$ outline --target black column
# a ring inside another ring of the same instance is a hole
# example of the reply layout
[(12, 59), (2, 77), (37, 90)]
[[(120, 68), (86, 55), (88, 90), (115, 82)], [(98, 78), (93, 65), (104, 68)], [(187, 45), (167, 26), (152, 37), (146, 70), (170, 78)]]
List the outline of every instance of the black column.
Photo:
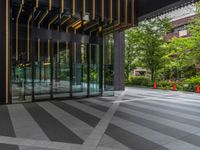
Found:
[[(9, 85), (8, 79), (9, 80), (8, 74), (8, 70), (6, 69), (7, 63), (6, 58), (8, 58), (8, 52), (6, 56), (6, 51), (7, 53), (8, 49), (6, 49), (6, 38), (8, 35), (9, 27), (9, 25), (7, 29), (6, 26), (6, 20), (8, 19), (9, 22), (9, 14), (6, 15), (6, 10), (8, 10), (9, 3), (8, 1), (10, 0), (1, 0), (0, 3), (0, 104), (2, 104), (6, 103), (6, 92), (8, 92), (8, 95), (10, 95), (8, 90), (9, 88), (5, 85)], [(11, 43), (7, 43), (7, 46), (11, 45), (9, 44)], [(10, 99), (8, 98), (7, 98), (8, 101)], [(7, 2), (7, 6), (6, 4)], [(8, 40), (7, 42), (9, 42)]]
[(120, 32), (118, 32), (114, 33), (114, 88), (116, 91), (119, 90), (124, 90), (125, 87), (124, 82), (124, 62), (125, 56), (124, 58), (125, 54), (125, 39), (124, 32), (122, 31)]

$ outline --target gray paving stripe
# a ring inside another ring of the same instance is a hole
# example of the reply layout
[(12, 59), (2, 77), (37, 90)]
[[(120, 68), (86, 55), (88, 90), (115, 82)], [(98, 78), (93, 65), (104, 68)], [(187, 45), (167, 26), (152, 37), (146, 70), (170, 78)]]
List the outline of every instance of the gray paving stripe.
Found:
[(170, 110), (173, 110), (174, 111), (183, 113), (192, 115), (196, 116), (200, 116), (200, 112), (195, 111), (189, 108), (182, 108), (178, 106), (166, 104), (162, 104), (157, 101), (156, 102), (150, 101), (133, 101), (133, 103), (146, 104), (147, 102), (149, 106), (155, 106), (159, 108)]
[[(179, 101), (175, 100), (177, 101), (169, 100), (159, 100), (159, 103), (167, 104), (179, 106), (183, 106), (180, 108), (189, 108), (190, 109), (191, 107), (192, 111), (194, 109), (195, 110), (199, 110), (200, 109), (200, 105), (194, 104), (192, 102), (188, 103), (185, 103), (180, 100)], [(157, 103), (157, 100), (150, 100), (152, 101), (156, 101)]]
[(98, 145), (100, 141), (104, 134), (104, 133), (109, 125), (109, 124), (119, 105), (118, 101), (122, 100), (126, 92), (127, 91), (123, 91), (119, 97), (118, 96), (116, 100), (113, 104), (109, 109), (105, 115), (103, 116), (98, 124), (94, 129), (87, 139), (85, 141), (81, 147), (81, 150), (85, 149), (85, 147), (89, 146), (93, 146), (91, 147), (96, 148)]
[(20, 150), (53, 150), (55, 149), (44, 148), (32, 147), (24, 146), (20, 146)]
[[(5, 147), (6, 146), (11, 147), (12, 145), (15, 146), (19, 145), (23, 150), (80, 150), (81, 145), (77, 144), (66, 143), (60, 142), (53, 142), (49, 141), (41, 140), (25, 139), (21, 138), (10, 137), (0, 136), (0, 145)], [(96, 149), (101, 150), (113, 150), (113, 148), (102, 147), (100, 146)], [(86, 150), (95, 150), (91, 148), (93, 147), (88, 146)], [(116, 148), (115, 150), (123, 150), (125, 149), (120, 149)], [(17, 149), (7, 149), (10, 150), (19, 150)], [(3, 150), (5, 149), (0, 149)], [(7, 150), (6, 148), (5, 150)]]
[(174, 128), (175, 128), (185, 131), (189, 133), (194, 134), (199, 131), (200, 131), (200, 128), (194, 126), (188, 125), (184, 123), (177, 122), (172, 120), (166, 119), (162, 117), (156, 116), (149, 114), (134, 110), (132, 110), (122, 107), (121, 106), (118, 110), (121, 112), (122, 112), (132, 115), (145, 119), (158, 123)]
[(24, 106), (20, 104), (15, 104), (17, 105), (9, 105), (8, 108), (9, 112), (12, 122), (16, 136), (22, 138), (38, 139), (45, 140), (49, 140), (45, 133), (43, 131), (31, 116), (24, 107)]
[[(83, 111), (85, 111), (94, 115), (98, 117), (101, 117), (103, 112), (99, 111), (101, 110), (96, 110), (95, 108), (91, 108), (91, 106), (83, 105), (85, 104), (80, 104), (77, 102), (73, 102), (73, 106), (79, 108), (79, 109), (83, 109)], [(98, 103), (104, 105), (109, 105), (104, 103), (103, 103), (95, 101), (97, 104)], [(110, 145), (112, 143), (107, 143), (107, 145)], [(106, 147), (106, 144), (101, 145), (104, 146)], [(90, 100), (86, 100), (89, 101), (90, 101), (94, 102), (94, 101)], [(114, 148), (116, 146), (114, 145), (113, 145)], [(117, 124), (118, 123), (114, 124), (117, 125)], [(137, 127), (136, 131), (138, 129)], [(148, 132), (150, 130), (149, 128)], [(113, 146), (112, 145), (110, 146), (111, 147)], [(105, 141), (104, 143), (106, 143)]]
[[(151, 101), (160, 101), (168, 103), (169, 102), (170, 103), (174, 103), (180, 105), (178, 104), (182, 105), (183, 103), (184, 106), (193, 107), (194, 106), (196, 108), (200, 108), (200, 103), (198, 104), (192, 100), (180, 99), (167, 99), (161, 98), (163, 99), (155, 99)], [(151, 100), (150, 98), (149, 100)]]
[(87, 113), (88, 114), (92, 115), (98, 118), (99, 118), (99, 121), (105, 114), (105, 112), (103, 112), (94, 108), (91, 107), (84, 104), (83, 104), (73, 101), (69, 103), (68, 101), (63, 102), (68, 104), (69, 104), (69, 105), (74, 107), (82, 111)]
[[(84, 107), (85, 106), (79, 105), (80, 108), (83, 108), (83, 110), (84, 110), (93, 114), (95, 114), (94, 112), (96, 111), (88, 111), (88, 110), (91, 110), (91, 108), (90, 107)], [(104, 103), (104, 104), (103, 103), (98, 103), (103, 105), (107, 105)], [(182, 145), (184, 142), (182, 142)], [(93, 100), (92, 102), (94, 102)], [(75, 103), (77, 103), (76, 101)], [(192, 146), (195, 147), (195, 146)], [(89, 100), (90, 101), (90, 100)], [(83, 107), (84, 107), (84, 108)], [(98, 112), (99, 112), (99, 111)], [(158, 120), (159, 121), (159, 120)], [(117, 125), (117, 124), (116, 124)], [(173, 126), (173, 125), (172, 125)]]
[(51, 102), (55, 105), (61, 109), (67, 112), (77, 118), (81, 120), (91, 126), (94, 127), (97, 125), (100, 120), (100, 119), (95, 116), (83, 111), (82, 110), (75, 107), (71, 105), (68, 105), (74, 102), (70, 101), (65, 101), (63, 102)]
[[(111, 143), (115, 143), (113, 144), (119, 146), (117, 147), (122, 147), (122, 149), (126, 149), (126, 147), (117, 141), (110, 137), (106, 135), (105, 136), (106, 140), (110, 141)], [(84, 122), (79, 119), (75, 117), (74, 118), (78, 119), (78, 122), (77, 123), (80, 128), (80, 126), (82, 127), (86, 126), (82, 123), (86, 123)], [(68, 124), (72, 122), (72, 125), (74, 125), (73, 123), (73, 119), (71, 114), (69, 113), (71, 116), (65, 117), (67, 120), (67, 118), (69, 119)], [(101, 118), (102, 117), (104, 113), (101, 112), (100, 115), (94, 115), (99, 117), (97, 118)], [(77, 135), (78, 133), (81, 137), (80, 133), (81, 135), (79, 128), (77, 131), (78, 132)], [(102, 145), (104, 144), (98, 146), (105, 147), (106, 147), (106, 145)], [(84, 108), (84, 105), (81, 104), (81, 108)], [(70, 103), (70, 101), (66, 101), (66, 103)], [(69, 128), (72, 130), (73, 130), (74, 127)], [(94, 112), (91, 114), (93, 115), (96, 113)], [(91, 108), (88, 108), (90, 107), (86, 108), (87, 110)], [(79, 104), (77, 101), (75, 103)], [(77, 108), (79, 108), (78, 106)], [(65, 113), (67, 113), (66, 111)], [(49, 110), (49, 107), (48, 108)], [(57, 114), (57, 111), (56, 112)]]
[[(117, 111), (115, 115), (117, 115), (116, 116), (129, 121), (151, 129), (166, 135), (173, 137), (177, 139), (181, 139), (184, 141), (197, 146), (200, 146), (200, 142), (192, 141), (185, 139), (183, 139), (183, 138), (187, 136), (192, 135), (191, 133), (180, 130), (180, 129), (167, 126), (160, 123), (159, 123), (142, 118), (139, 117), (132, 114), (133, 115), (131, 115), (127, 113)], [(196, 138), (197, 139), (200, 141), (200, 136), (194, 135)]]
[[(79, 103), (76, 101), (63, 101), (68, 104), (69, 104), (69, 105), (74, 107), (78, 109), (93, 115), (99, 118), (103, 118), (102, 117), (105, 113), (89, 106)], [(123, 148), (122, 149), (122, 150), (126, 150), (127, 148), (126, 146), (120, 143), (114, 139), (106, 135), (103, 136), (108, 140), (108, 141), (104, 142), (106, 141), (100, 141), (99, 146), (107, 147), (108, 146), (111, 144), (113, 144), (114, 149), (117, 149), (119, 147)], [(106, 103), (106, 104), (105, 103), (97, 100), (91, 99), (86, 99), (88, 100), (95, 101), (99, 103), (102, 103), (109, 106), (109, 108), (111, 104), (110, 103)], [(106, 143), (109, 141), (110, 143)], [(114, 147), (118, 147), (116, 148)]]
[[(142, 150), (148, 150), (146, 149), (152, 150), (156, 148), (162, 146), (155, 143), (143, 138), (139, 136), (129, 132), (112, 124), (110, 124), (107, 129), (105, 133), (115, 139), (119, 141), (125, 145), (131, 148), (131, 149)], [(168, 149), (163, 147), (163, 150), (168, 150)]]
[(84, 122), (75, 117), (51, 103), (47, 102), (43, 102), (39, 103), (36, 103), (45, 110), (55, 118), (68, 128), (83, 140), (85, 140), (91, 132), (92, 132), (93, 128)]
[(2, 144), (0, 144), (0, 150), (19, 150), (18, 146), (14, 145)]
[(167, 114), (162, 112), (149, 109), (136, 106), (132, 105), (129, 105), (129, 103), (125, 104), (124, 103), (120, 105), (129, 109), (138, 111), (149, 114), (165, 118), (171, 120), (178, 122), (183, 123), (194, 126), (200, 128), (200, 121), (197, 121), (192, 119), (180, 117), (175, 115)]
[(95, 103), (87, 101), (78, 101), (78, 102), (86, 105), (92, 107), (96, 109), (104, 112), (108, 111), (109, 107), (104, 107), (106, 106), (99, 105)]
[(199, 99), (193, 99), (183, 98), (179, 99), (180, 101), (189, 102), (187, 103), (192, 102), (194, 104), (200, 105), (200, 100), (199, 102), (200, 96)]
[(96, 104), (97, 105), (98, 105), (109, 108), (112, 104), (114, 102), (110, 103), (105, 103), (94, 99), (90, 100), (92, 99), (86, 99), (85, 101)]
[(112, 102), (116, 100), (110, 99), (99, 97), (95, 98), (94, 99), (105, 102)]
[(38, 105), (35, 103), (31, 103), (29, 104), (24, 104), (24, 105), (27, 110), (38, 124), (48, 137), (50, 140), (54, 141), (70, 143), (81, 144), (83, 143), (83, 140), (73, 133), (70, 129), (66, 128), (66, 127), (47, 112)]
[(104, 134), (102, 138), (101, 139), (101, 140), (98, 145), (98, 147), (103, 147), (110, 148), (114, 150), (116, 149), (125, 150), (130, 150), (130, 148), (124, 145), (118, 141), (105, 134)]
[(142, 96), (132, 95), (126, 94), (125, 97), (135, 98), (139, 99), (137, 98), (141, 99), (139, 98), (146, 98)]
[(144, 103), (142, 104), (129, 102), (126, 104), (136, 106), (142, 108), (148, 109), (156, 111), (163, 113), (172, 115), (184, 118), (193, 120), (193, 121), (197, 120), (195, 121), (200, 121), (200, 117), (198, 116), (191, 115), (180, 112), (175, 112), (177, 111), (163, 109), (156, 106), (151, 106), (147, 104), (149, 103)]
[[(153, 142), (157, 144), (162, 145), (162, 147), (168, 148), (171, 149), (168, 143), (173, 143), (174, 141), (178, 141), (177, 139), (167, 135), (161, 133), (150, 129), (134, 123), (126, 120), (121, 119), (117, 117), (114, 117), (111, 123), (127, 131), (142, 137), (143, 138)], [(192, 147), (196, 149), (200, 147), (198, 147), (193, 145), (185, 142), (184, 141), (178, 142), (182, 144), (181, 145), (177, 145), (177, 148), (182, 147), (182, 145), (186, 145)]]
[[(167, 147), (171, 150), (199, 150), (199, 147), (192, 145), (188, 143), (183, 143), (183, 141), (179, 140), (173, 142), (163, 145), (163, 146)], [(161, 150), (163, 149), (159, 147), (155, 149), (153, 150)]]
[(75, 144), (59, 142), (54, 142), (42, 140), (38, 140), (28, 139), (20, 138), (10, 137), (0, 136), (0, 143), (6, 144), (9, 145), (17, 145), (21, 147), (22, 148), (26, 147), (39, 148), (36, 150), (40, 149), (44, 149), (61, 150), (77, 150), (81, 147), (80, 146), (79, 144)]
[(14, 137), (16, 136), (12, 125), (12, 121), (11, 121), (7, 106), (0, 106), (0, 121), (1, 119), (0, 126), (0, 136), (9, 136)]

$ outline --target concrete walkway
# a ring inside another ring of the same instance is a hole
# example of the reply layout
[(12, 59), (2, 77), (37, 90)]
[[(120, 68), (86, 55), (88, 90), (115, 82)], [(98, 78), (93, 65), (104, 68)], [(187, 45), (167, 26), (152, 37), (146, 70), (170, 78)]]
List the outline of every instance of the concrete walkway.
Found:
[(87, 98), (89, 99), (43, 102), (0, 106), (0, 149), (5, 150), (200, 150), (200, 94), (147, 89), (133, 88), (128, 88), (122, 92), (117, 92), (115, 97)]

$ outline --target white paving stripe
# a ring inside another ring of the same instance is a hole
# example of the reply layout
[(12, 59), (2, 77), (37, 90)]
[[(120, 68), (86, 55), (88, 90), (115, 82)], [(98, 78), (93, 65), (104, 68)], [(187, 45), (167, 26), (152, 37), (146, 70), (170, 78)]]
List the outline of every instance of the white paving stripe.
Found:
[[(200, 121), (200, 117), (184, 113), (178, 112), (171, 110), (167, 110), (160, 108), (156, 106), (151, 106), (147, 104), (133, 103), (126, 103), (129, 105), (135, 106), (141, 108), (150, 110), (155, 111), (161, 112), (167, 114), (180, 117), (187, 119), (190, 119), (196, 121)], [(120, 107), (124, 107), (126, 106), (122, 106)]]
[[(131, 132), (138, 135), (139, 136), (143, 136), (150, 140), (150, 138), (152, 138), (154, 137), (154, 141), (153, 138), (152, 141), (152, 142), (156, 142), (156, 136), (158, 139), (157, 144), (167, 144), (165, 145), (163, 146), (172, 150), (177, 150), (173, 148), (173, 145), (177, 143), (173, 141), (175, 140), (179, 143), (186, 146), (186, 147), (190, 147), (194, 149), (195, 150), (199, 150), (200, 148), (196, 146), (180, 140), (174, 138), (161, 133), (139, 125), (131, 126), (135, 123), (124, 124), (126, 125), (124, 125), (122, 120), (120, 126), (119, 124), (120, 122), (115, 120), (120, 120), (122, 119), (118, 117), (114, 117), (112, 123), (117, 126), (125, 129), (129, 132)], [(152, 115), (149, 116), (148, 114), (142, 113), (135, 111), (129, 110), (131, 109), (122, 108), (124, 111), (125, 112), (131, 115), (132, 114), (136, 115), (139, 117), (152, 121), (163, 124), (163, 125), (167, 125), (167, 126), (179, 129), (181, 129), (195, 135), (199, 135), (197, 134), (200, 130), (200, 128), (192, 127), (194, 126), (187, 125), (173, 121)], [(93, 113), (96, 111), (87, 111), (93, 109), (86, 105), (83, 111), (92, 114), (98, 117), (98, 115)], [(163, 139), (167, 138), (166, 141), (159, 141), (159, 139), (161, 140), (165, 140)], [(98, 113), (98, 114), (102, 111), (96, 110)], [(158, 138), (160, 134), (162, 138)], [(152, 137), (150, 133), (153, 133)], [(168, 144), (170, 142), (172, 142), (172, 144)], [(102, 106), (105, 104), (101, 103)], [(78, 105), (80, 106), (78, 108), (83, 106)], [(76, 107), (76, 105), (73, 106)], [(143, 128), (142, 129), (142, 130), (139, 129)], [(157, 136), (154, 135), (157, 134)], [(120, 108), (117, 109), (122, 109)], [(149, 132), (150, 131), (152, 132)], [(168, 143), (167, 142), (168, 140)]]
[(177, 109), (182, 109), (186, 111), (191, 111), (195, 113), (200, 113), (200, 109), (194, 108), (190, 108), (186, 106), (182, 106), (168, 103), (167, 102), (165, 103), (160, 102), (159, 100), (153, 101), (145, 100), (145, 103), (153, 104), (162, 105), (160, 106), (165, 106)]
[(109, 136), (105, 134), (104, 133), (103, 137), (102, 137), (100, 142), (99, 142), (98, 146), (103, 147), (112, 148), (114, 150), (116, 148), (120, 149), (121, 150), (131, 150), (129, 149), (131, 148), (127, 147), (121, 143), (117, 141)]
[[(190, 119), (196, 121), (200, 121), (200, 117), (192, 115), (179, 112), (178, 112), (171, 110), (167, 110), (159, 108), (156, 106), (149, 106), (147, 102), (147, 104), (131, 103), (126, 103), (129, 105), (135, 106), (146, 109), (150, 110), (154, 111), (152, 110), (164, 113), (167, 115), (167, 114), (172, 115), (176, 117), (177, 115), (177, 117), (181, 117), (186, 119)], [(97, 104), (103, 106), (108, 107), (107, 104), (94, 99), (94, 100), (89, 99), (85, 101), (91, 102), (95, 104)], [(120, 106), (123, 107), (125, 106)]]
[(184, 142), (180, 140), (176, 140), (176, 141), (163, 145), (161, 145), (171, 150), (200, 150), (200, 147), (198, 147), (194, 145), (192, 145), (188, 143), (184, 143)]
[[(81, 150), (87, 150), (87, 146), (93, 146), (91, 147), (96, 148), (104, 134), (104, 133), (106, 130), (115, 112), (116, 112), (119, 105), (119, 103), (114, 103), (109, 109), (106, 114), (102, 117), (100, 121), (94, 129), (91, 134), (86, 140), (83, 144), (81, 148)], [(116, 101), (120, 101), (124, 96), (126, 92), (125, 90), (124, 92), (122, 92), (120, 96), (116, 99)]]
[[(102, 118), (102, 116), (106, 113), (101, 111), (100, 111), (88, 106), (75, 101), (62, 101), (65, 103), (78, 109), (82, 111), (90, 114), (96, 117), (101, 118)], [(106, 135), (106, 139), (107, 139), (116, 147), (120, 147), (125, 150), (128, 148), (124, 145), (120, 143), (114, 139), (109, 136)], [(100, 146), (106, 147), (106, 144), (100, 142)]]
[[(167, 126), (183, 130), (188, 132), (194, 134), (199, 131), (200, 131), (200, 128), (195, 127), (191, 125), (186, 125), (188, 124), (181, 123), (168, 119), (167, 119), (157, 116), (149, 114), (143, 113), (142, 112), (129, 109), (128, 109), (125, 107), (120, 106), (118, 109), (119, 110), (126, 113), (135, 115), (142, 118), (159, 123), (164, 124), (162, 125), (167, 125)], [(83, 108), (82, 110), (94, 115), (95, 115), (98, 117), (100, 117), (101, 116), (97, 115), (101, 113), (102, 112), (91, 108), (87, 106), (85, 106), (81, 104), (80, 106), (79, 104), (79, 109)], [(104, 106), (106, 106), (106, 104), (104, 103), (102, 103), (97, 100), (87, 100), (87, 101)], [(173, 115), (177, 113), (176, 112), (172, 112), (168, 111), (167, 112)], [(185, 117), (187, 115), (180, 113), (181, 115), (181, 117)], [(151, 106), (146, 106), (145, 108), (151, 109)], [(190, 119), (192, 117), (190, 114), (187, 119)], [(194, 116), (194, 117), (193, 119), (197, 119), (199, 117)], [(166, 110), (160, 109), (161, 111), (166, 112)], [(72, 106), (76, 106), (74, 107), (78, 106), (76, 104)], [(134, 104), (130, 103), (132, 104), (130, 105), (136, 105)], [(92, 110), (93, 111), (88, 111), (88, 110)], [(156, 108), (157, 110), (160, 108)]]
[[(32, 150), (48, 149), (51, 150), (80, 150), (81, 146), (82, 145), (76, 144), (67, 143), (59, 142), (48, 141), (42, 140), (38, 140), (19, 138), (12, 137), (0, 136), (0, 143), (3, 144), (13, 145), (17, 145), (21, 147), (25, 150), (28, 150), (24, 148), (30, 148)], [(114, 149), (112, 148), (102, 147), (100, 146), (95, 149), (96, 150), (112, 150)], [(93, 147), (89, 146), (87, 147), (88, 149), (86, 150), (94, 150)], [(114, 150), (122, 150), (124, 149), (120, 149), (116, 148)]]
[(188, 143), (177, 139), (167, 135), (161, 133), (150, 129), (134, 123), (130, 122), (126, 120), (121, 119), (117, 117), (114, 117), (112, 121), (110, 122), (117, 126), (129, 132), (137, 135), (152, 142), (162, 146), (163, 147), (168, 148), (172, 150), (176, 150), (177, 149), (173, 149), (169, 144), (169, 143), (173, 143), (173, 145), (175, 141), (176, 142), (181, 143), (181, 145), (177, 145), (177, 148), (182, 147), (182, 145), (186, 145), (189, 146), (195, 150), (199, 149), (199, 147)]
[(79, 103), (75, 101), (62, 101), (65, 103), (78, 109), (84, 112), (86, 112), (101, 119), (105, 113), (105, 112), (100, 111), (91, 107), (89, 107), (86, 105)]
[(98, 105), (99, 105), (107, 107), (110, 107), (111, 106), (113, 102), (109, 103), (109, 104), (95, 99), (88, 99), (84, 100)]
[(190, 100), (190, 101), (183, 100), (171, 99), (167, 99), (162, 98), (158, 99), (153, 99), (156, 101), (162, 101), (167, 103), (168, 102), (176, 104), (176, 103), (180, 104), (184, 104), (187, 108), (187, 106), (190, 107), (194, 107), (192, 106), (199, 107), (200, 109), (200, 104), (194, 103)]
[(67, 143), (58, 142), (54, 142), (43, 140), (36, 140), (24, 138), (18, 138), (10, 137), (0, 136), (0, 143), (2, 143), (10, 145), (17, 145), (23, 147), (23, 146), (43, 148), (47, 148), (57, 150), (78, 150), (80, 147), (80, 145)]
[(92, 132), (93, 128), (88, 125), (84, 122), (75, 117), (61, 109), (51, 103), (47, 102), (39, 102), (41, 103), (36, 103), (41, 107), (60, 122), (67, 128), (71, 130), (73, 132), (83, 140), (88, 137), (88, 135)]
[(143, 113), (139, 111), (131, 110), (124, 107), (119, 107), (119, 109), (118, 110), (122, 112), (126, 113), (130, 115), (134, 115), (134, 116), (148, 120), (157, 123), (168, 126), (169, 127), (175, 128), (180, 130), (185, 131), (189, 133), (194, 134), (199, 131), (200, 131), (200, 128), (195, 127), (190, 125), (187, 125), (183, 123), (181, 123), (167, 119), (153, 115), (145, 113)]
[(24, 106), (20, 104), (16, 104), (16, 105), (7, 105), (11, 119), (14, 129), (16, 136), (16, 137), (23, 138), (27, 138), (45, 140), (49, 140), (49, 139), (43, 131), (31, 116), (24, 107)]

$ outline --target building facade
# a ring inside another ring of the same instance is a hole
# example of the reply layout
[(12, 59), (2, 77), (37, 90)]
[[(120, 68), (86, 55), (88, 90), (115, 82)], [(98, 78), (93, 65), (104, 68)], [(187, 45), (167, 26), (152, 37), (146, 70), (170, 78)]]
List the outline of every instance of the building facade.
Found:
[(1, 12), (1, 22), (3, 22), (0, 27), (1, 31), (1, 47), (4, 51), (1, 51), (1, 99), (1, 103), (11, 103), (28, 102), (41, 100), (74, 98), (107, 95), (113, 95), (114, 89), (114, 66), (114, 59), (118, 57), (113, 49), (119, 50), (124, 45), (116, 44), (115, 40), (120, 42), (123, 37), (121, 31), (134, 25), (135, 18), (134, 7), (134, 0), (44, 0), (7, 0), (1, 2), (0, 8)]
[(124, 74), (124, 30), (133, 26), (139, 21), (169, 9), (164, 7), (176, 3), (176, 7), (182, 4), (188, 3), (188, 0), (132, 0), (0, 0), (0, 7), (0, 73), (0, 103), (3, 104), (38, 101), (40, 100), (61, 99), (108, 95), (113, 95), (114, 90), (120, 90), (124, 88), (123, 82)]

